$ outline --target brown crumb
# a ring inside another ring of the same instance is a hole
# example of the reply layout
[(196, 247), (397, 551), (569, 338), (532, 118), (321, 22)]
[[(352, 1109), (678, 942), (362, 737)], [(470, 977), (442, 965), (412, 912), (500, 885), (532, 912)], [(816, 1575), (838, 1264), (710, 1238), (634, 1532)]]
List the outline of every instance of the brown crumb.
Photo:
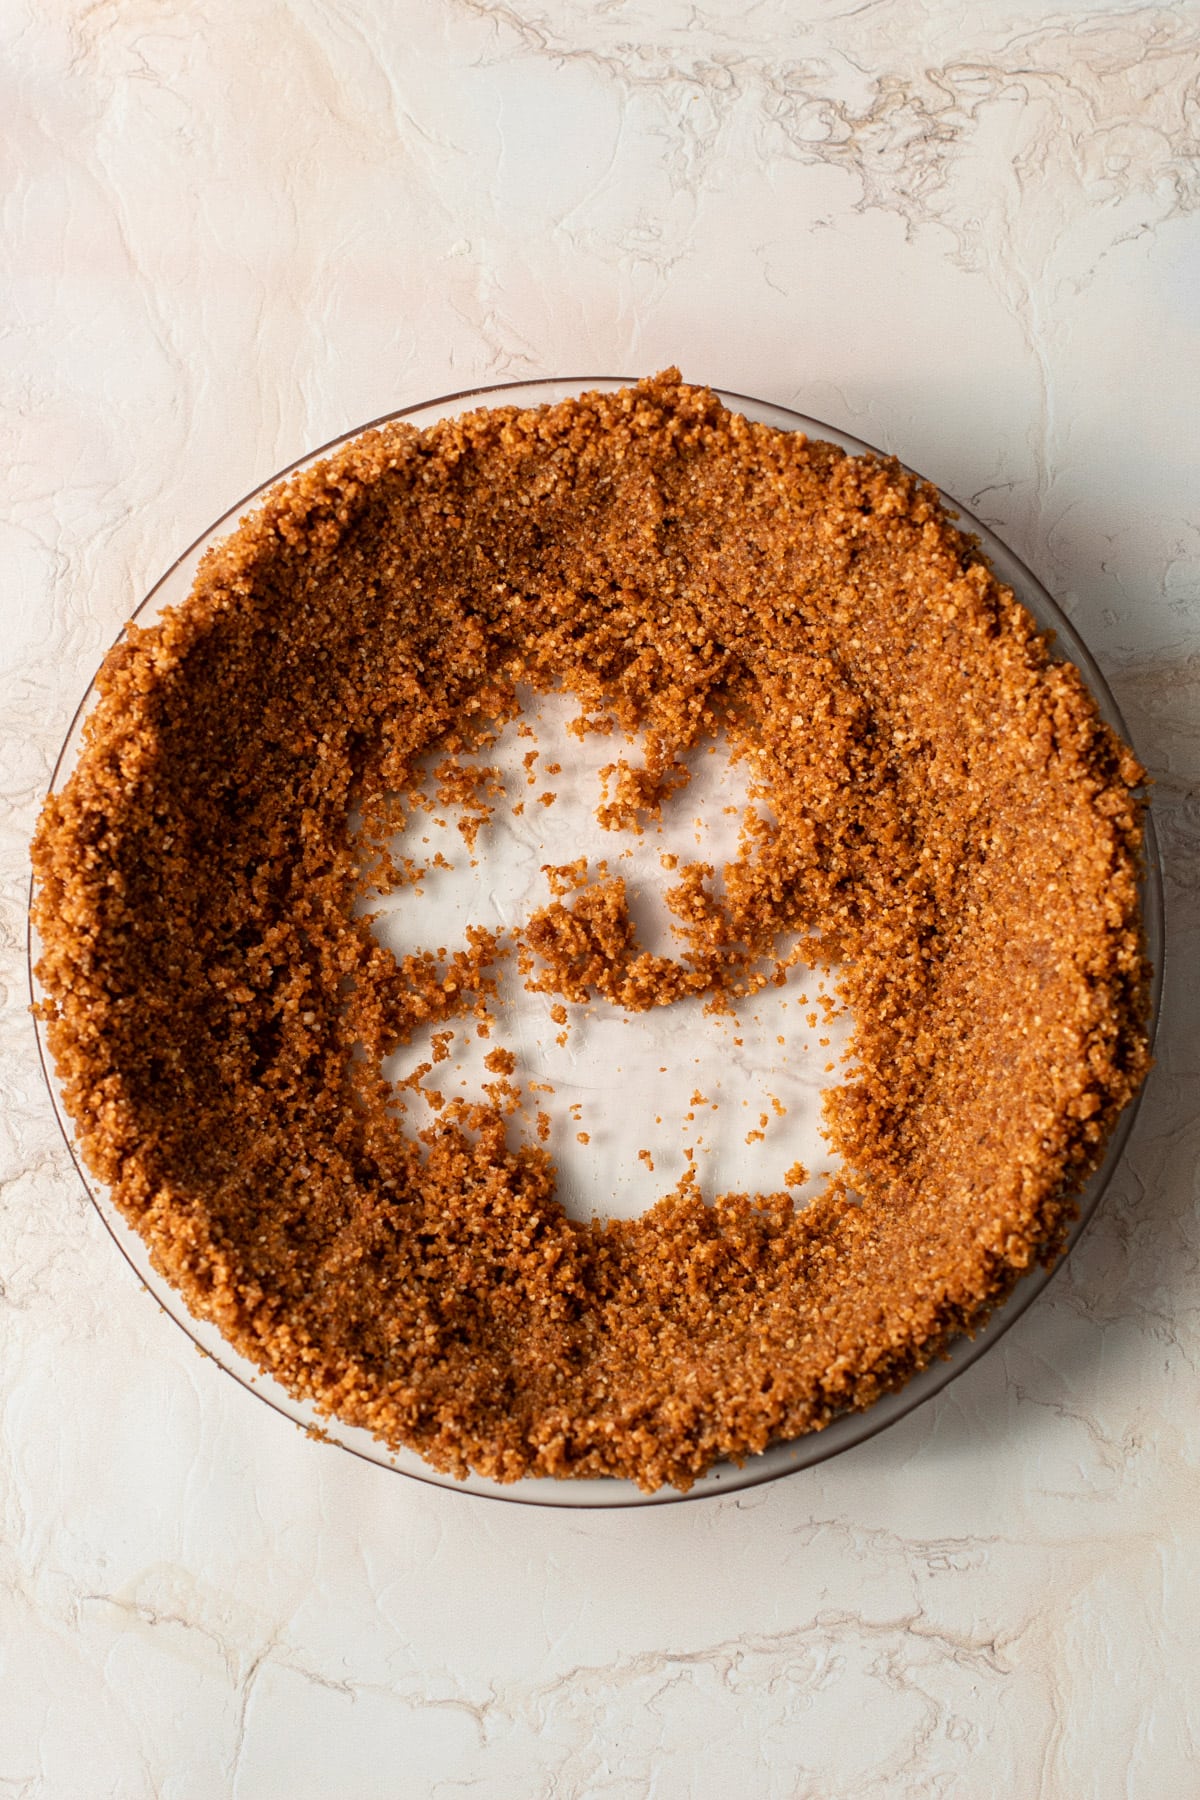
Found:
[[(744, 421), (670, 371), (623, 393), (593, 394), (541, 410), (479, 409), (425, 429), (388, 423), (284, 480), (204, 559), (188, 601), (127, 634), (105, 662), (77, 766), (45, 804), (33, 850), (43, 1025), (85, 1159), (191, 1309), (293, 1393), (459, 1476), (616, 1476), (685, 1488), (722, 1456), (742, 1458), (872, 1402), (986, 1320), (1026, 1268), (1060, 1253), (1080, 1190), (1147, 1069), (1147, 976), (1138, 899), (1143, 773), (1086, 691), (926, 486), (899, 465)], [(419, 1131), (397, 1105), (433, 1065), (393, 1087), (380, 1064), (420, 1029), (479, 1014), (514, 943), (527, 986), (638, 1011), (699, 995), (716, 1015), (778, 979), (798, 941), (806, 968), (840, 971), (819, 1011), (850, 1010), (853, 1068), (824, 1097), (825, 1130), (845, 1169), (800, 1210), (789, 1192), (704, 1194), (695, 1164), (643, 1218), (576, 1223), (558, 1205), (546, 1112), (531, 1144), (507, 1141), (519, 1092), (501, 1076), (478, 1104), (436, 1096)], [(668, 895), (679, 954), (654, 957), (638, 945), (624, 881), (605, 873), (559, 892), (509, 939), (473, 926), (456, 949), (392, 957), (355, 907), (393, 838), (395, 804), (451, 809), (471, 852), (504, 792), (497, 771), (470, 762), (519, 711), (518, 686), (567, 691), (580, 710), (569, 730), (636, 739), (642, 764), (610, 763), (601, 822), (639, 833), (686, 782), (688, 756), (722, 743), (752, 777), (738, 850), (720, 871), (685, 863)]]

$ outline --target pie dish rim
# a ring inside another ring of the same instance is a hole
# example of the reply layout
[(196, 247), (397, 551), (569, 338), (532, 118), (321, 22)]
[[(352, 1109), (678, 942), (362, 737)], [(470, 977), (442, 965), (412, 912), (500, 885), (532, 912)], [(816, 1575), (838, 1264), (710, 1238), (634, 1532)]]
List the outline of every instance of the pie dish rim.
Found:
[[(141, 1282), (180, 1328), (227, 1373), (296, 1424), (359, 1457), (426, 1483), (512, 1503), (597, 1508), (669, 1503), (746, 1490), (825, 1460), (877, 1434), (931, 1398), (1003, 1336), (1044, 1288), (1054, 1272), (1040, 1266), (1026, 1275), (974, 1339), (958, 1338), (944, 1360), (935, 1361), (862, 1412), (845, 1413), (820, 1431), (777, 1444), (740, 1465), (720, 1462), (686, 1492), (667, 1487), (646, 1494), (632, 1482), (609, 1477), (566, 1481), (528, 1477), (507, 1485), (474, 1474), (462, 1480), (435, 1470), (414, 1451), (390, 1451), (365, 1431), (318, 1414), (312, 1402), (298, 1400), (232, 1349), (213, 1324), (193, 1318), (179, 1293), (152, 1268), (145, 1245), (81, 1162), (61, 1099), (40, 1020), (35, 1016), (39, 1057), (66, 1146), (102, 1221)], [(598, 390), (608, 393), (633, 384), (630, 377), (554, 377), (473, 387), (395, 410), (340, 435), (272, 475), (222, 515), (175, 559), (142, 600), (128, 623), (144, 623), (163, 606), (185, 598), (198, 560), (276, 485), (369, 431), (394, 421), (425, 424), (488, 404), (535, 406)], [(944, 490), (937, 490), (948, 514), (977, 538), (992, 568), (1080, 670), (1100, 713), (1128, 743), (1130, 734), (1107, 683), (1082, 639), (1034, 573), (981, 521)], [(1152, 815), (1146, 810), (1141, 890), (1143, 924), (1152, 972), (1146, 1035), (1152, 1052), (1163, 985), (1162, 873)], [(764, 423), (829, 441), (854, 454), (889, 454), (834, 426), (784, 407), (727, 390), (713, 389), (724, 404)], [(1128, 1142), (1145, 1086), (1119, 1117), (1104, 1160), (1079, 1194), (1079, 1212), (1055, 1269), (1061, 1265), (1096, 1210)], [(56, 792), (72, 767), (96, 688), (94, 677), (70, 722), (47, 792)], [(30, 996), (38, 999), (36, 935), (28, 922)]]

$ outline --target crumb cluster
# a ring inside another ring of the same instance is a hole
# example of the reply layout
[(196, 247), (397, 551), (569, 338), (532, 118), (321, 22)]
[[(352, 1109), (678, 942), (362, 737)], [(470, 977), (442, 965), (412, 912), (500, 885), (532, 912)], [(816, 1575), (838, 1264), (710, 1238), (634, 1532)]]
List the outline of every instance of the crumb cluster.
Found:
[[(925, 485), (895, 464), (749, 423), (670, 371), (629, 390), (529, 411), (487, 409), (422, 430), (389, 424), (279, 485), (203, 563), (189, 599), (147, 630), (132, 626), (106, 661), (78, 766), (45, 807), (33, 851), (46, 1032), (84, 1155), (191, 1308), (294, 1393), (445, 1470), (493, 1477), (610, 1475), (685, 1488), (720, 1456), (743, 1457), (872, 1402), (985, 1318), (1027, 1267), (1058, 1252), (1081, 1185), (1147, 1068), (1147, 973), (1137, 897), (1142, 773), (1086, 691)], [(494, 1050), (488, 1103), (442, 1100), (415, 1130), (380, 1063), (420, 1025), (472, 1017), (487, 1032), (501, 941), (477, 926), (462, 944), (396, 959), (371, 936), (363, 881), (414, 882), (420, 870), (389, 866), (386, 842), (420, 765), (433, 756), (442, 797), (465, 807), (468, 849), (496, 801), (492, 770), (464, 774), (458, 756), (518, 715), (517, 684), (574, 695), (583, 728), (638, 737), (645, 766), (613, 760), (601, 821), (635, 831), (686, 778), (686, 756), (722, 732), (753, 775), (737, 853), (721, 872), (680, 861), (672, 894), (681, 952), (652, 957), (638, 946), (621, 879), (566, 871), (516, 945), (527, 979), (567, 1003), (591, 993), (629, 1008), (752, 992), (795, 960), (841, 962), (840, 993), (856, 1017), (849, 1076), (826, 1096), (827, 1127), (845, 1169), (803, 1210), (789, 1193), (703, 1195), (693, 1169), (641, 1219), (577, 1223), (557, 1205), (545, 1113), (530, 1141), (511, 1141), (510, 1052)]]

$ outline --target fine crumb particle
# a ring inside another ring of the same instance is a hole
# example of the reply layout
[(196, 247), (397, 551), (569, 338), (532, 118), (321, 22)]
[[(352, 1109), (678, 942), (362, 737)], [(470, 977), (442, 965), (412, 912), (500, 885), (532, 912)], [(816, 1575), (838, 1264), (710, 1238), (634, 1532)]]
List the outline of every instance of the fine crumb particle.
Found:
[(576, 1133), (576, 1140), (582, 1145), (587, 1145), (591, 1142), (590, 1135), (587, 1131), (580, 1131)]
[(788, 1168), (783, 1177), (784, 1186), (788, 1188), (803, 1186), (808, 1178), (808, 1172), (806, 1168), (801, 1162), (797, 1161)]
[[(587, 887), (589, 879), (587, 857), (581, 857), (566, 865), (543, 865), (542, 870), (552, 897), (558, 899)], [(605, 872), (603, 864), (599, 871), (602, 878)]]
[(745, 1141), (748, 1145), (765, 1140), (765, 1133), (759, 1129), (754, 1129), (746, 1134)]
[[(108, 654), (78, 763), (46, 802), (33, 847), (43, 1026), (87, 1162), (187, 1302), (292, 1392), (457, 1476), (617, 1477), (685, 1489), (719, 1458), (742, 1459), (873, 1401), (986, 1320), (1024, 1269), (1061, 1253), (1078, 1195), (1148, 1067), (1146, 963), (1138, 900), (1143, 770), (929, 486), (894, 463), (746, 422), (670, 370), (625, 392), (584, 396), (535, 411), (480, 409), (422, 429), (386, 424), (279, 482), (204, 560), (188, 599)], [(693, 1142), (676, 1186), (640, 1219), (574, 1222), (559, 1205), (548, 1111), (519, 1144), (513, 1122), (528, 1120), (509, 1051), (490, 1051), (481, 1100), (422, 1087), (459, 1018), (487, 1038), (504, 958), (533, 992), (635, 1014), (697, 998), (711, 1021), (805, 966), (808, 1030), (848, 1012), (853, 1067), (823, 1095), (825, 1133), (856, 1185), (828, 1174), (803, 1207), (788, 1192), (705, 1192)], [(393, 957), (361, 914), (365, 894), (394, 888), (397, 908), (444, 858), (389, 860), (399, 820), (463, 836), (469, 869), (506, 790), (486, 755), (531, 693), (558, 688), (579, 706), (569, 732), (615, 739), (596, 816), (606, 830), (690, 829), (689, 762), (721, 750), (751, 773), (734, 853), (717, 868), (664, 855), (675, 954), (654, 956), (639, 940), (631, 872), (578, 863), (511, 934), (469, 927), (460, 944)], [(429, 1032), (432, 1058), (393, 1083), (384, 1064)]]
[(556, 1024), (562, 1025), (566, 1023), (568, 1016), (566, 1008), (560, 1003), (556, 1003), (550, 1007), (550, 1019)]
[(653, 1173), (655, 1168), (654, 1162), (651, 1153), (648, 1149), (643, 1148), (638, 1151), (638, 1157), (646, 1166), (649, 1172)]

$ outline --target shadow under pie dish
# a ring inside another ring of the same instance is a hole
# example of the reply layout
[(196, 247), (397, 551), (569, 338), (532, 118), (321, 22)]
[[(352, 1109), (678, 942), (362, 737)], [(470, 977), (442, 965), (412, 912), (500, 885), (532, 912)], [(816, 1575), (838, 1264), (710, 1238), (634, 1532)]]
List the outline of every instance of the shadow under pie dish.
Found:
[[(34, 848), (40, 1027), (91, 1187), (137, 1234), (125, 1241), (154, 1290), (226, 1367), (273, 1376), (272, 1402), (378, 1460), (482, 1491), (599, 1505), (749, 1485), (857, 1441), (937, 1387), (1034, 1293), (1112, 1164), (1150, 1058), (1158, 871), (1149, 857), (1142, 928), (1142, 771), (1072, 663), (1054, 659), (1043, 628), (1071, 631), (1024, 569), (976, 525), (964, 535), (935, 491), (892, 461), (778, 410), (687, 386), (671, 372), (644, 383), (549, 383), (436, 404), (353, 435), (263, 490), (235, 529), (223, 520), (151, 596), (156, 622), (131, 626), (107, 660), (48, 797)], [(398, 962), (373, 936), (360, 908), (366, 866), (377, 876), (418, 762), (480, 742), (518, 711), (523, 690), (567, 689), (591, 725), (639, 739), (640, 763), (620, 759), (611, 824), (636, 828), (669, 804), (693, 752), (716, 733), (749, 763), (759, 797), (719, 878), (699, 863), (676, 871), (677, 954), (642, 949), (617, 878), (567, 888), (516, 942), (532, 978), (576, 1005), (585, 992), (633, 1013), (701, 996), (716, 1012), (794, 958), (836, 961), (854, 1024), (850, 1073), (827, 1093), (827, 1126), (843, 1166), (804, 1207), (791, 1192), (706, 1194), (691, 1169), (638, 1220), (572, 1220), (557, 1203), (552, 1159), (486, 1098), (414, 1130), (380, 1064), (419, 1025), (486, 1012), (493, 934), (481, 932), (454, 956)]]

